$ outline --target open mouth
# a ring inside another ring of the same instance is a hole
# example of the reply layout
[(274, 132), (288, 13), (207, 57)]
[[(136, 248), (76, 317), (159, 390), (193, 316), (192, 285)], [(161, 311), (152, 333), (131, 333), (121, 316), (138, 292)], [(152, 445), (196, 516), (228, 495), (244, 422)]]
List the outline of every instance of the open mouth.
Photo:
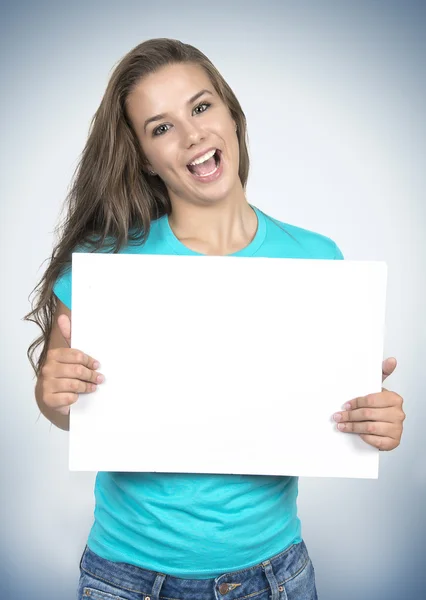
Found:
[(216, 149), (208, 152), (202, 157), (201, 157), (192, 163), (188, 164), (187, 167), (191, 174), (195, 176), (200, 179), (212, 176), (217, 172), (220, 166), (221, 162), (221, 154), (220, 150)]

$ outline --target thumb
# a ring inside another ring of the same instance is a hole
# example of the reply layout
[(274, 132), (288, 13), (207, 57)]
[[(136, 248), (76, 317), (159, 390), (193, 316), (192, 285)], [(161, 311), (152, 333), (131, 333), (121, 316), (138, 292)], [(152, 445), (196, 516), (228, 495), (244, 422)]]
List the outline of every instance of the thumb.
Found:
[(70, 345), (71, 347), (71, 321), (69, 317), (65, 314), (61, 314), (58, 318), (57, 322), (62, 335), (69, 347)]
[(395, 369), (397, 365), (397, 361), (396, 358), (392, 357), (384, 360), (382, 364), (382, 383), (384, 382), (386, 378), (392, 374)]

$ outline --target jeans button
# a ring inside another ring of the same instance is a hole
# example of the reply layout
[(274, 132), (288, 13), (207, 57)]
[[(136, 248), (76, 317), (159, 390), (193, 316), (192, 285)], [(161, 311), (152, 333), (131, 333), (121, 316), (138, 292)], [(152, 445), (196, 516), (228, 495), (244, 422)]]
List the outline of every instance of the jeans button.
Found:
[(227, 583), (223, 583), (219, 585), (219, 588), (218, 588), (221, 595), (225, 595), (229, 590), (229, 586)]

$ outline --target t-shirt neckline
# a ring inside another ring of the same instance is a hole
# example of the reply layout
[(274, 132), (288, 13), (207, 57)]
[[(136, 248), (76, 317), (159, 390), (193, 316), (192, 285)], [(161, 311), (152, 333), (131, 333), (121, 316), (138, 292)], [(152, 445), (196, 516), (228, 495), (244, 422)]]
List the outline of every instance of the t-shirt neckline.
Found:
[[(226, 255), (227, 256), (253, 256), (261, 246), (266, 236), (266, 222), (264, 214), (256, 207), (250, 204), (251, 208), (255, 211), (258, 222), (256, 233), (251, 242), (245, 247), (236, 252)], [(206, 256), (205, 254), (192, 250), (184, 244), (177, 238), (172, 229), (169, 222), (168, 215), (165, 215), (160, 218), (160, 225), (162, 233), (167, 242), (176, 254), (183, 255), (189, 255)]]

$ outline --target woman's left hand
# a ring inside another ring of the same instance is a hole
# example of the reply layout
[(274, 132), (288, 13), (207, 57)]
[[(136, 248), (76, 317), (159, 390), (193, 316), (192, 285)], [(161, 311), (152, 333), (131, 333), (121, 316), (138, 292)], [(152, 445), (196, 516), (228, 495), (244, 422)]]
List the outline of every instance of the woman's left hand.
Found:
[[(332, 418), (338, 423), (337, 427), (340, 431), (354, 433), (358, 433), (364, 441), (380, 450), (393, 450), (400, 444), (403, 428), (403, 422), (406, 416), (402, 408), (403, 398), (396, 393), (382, 388), (382, 392), (356, 398), (344, 405), (347, 410), (335, 413)], [(388, 358), (382, 362), (382, 382), (395, 370), (397, 363), (396, 358)]]

